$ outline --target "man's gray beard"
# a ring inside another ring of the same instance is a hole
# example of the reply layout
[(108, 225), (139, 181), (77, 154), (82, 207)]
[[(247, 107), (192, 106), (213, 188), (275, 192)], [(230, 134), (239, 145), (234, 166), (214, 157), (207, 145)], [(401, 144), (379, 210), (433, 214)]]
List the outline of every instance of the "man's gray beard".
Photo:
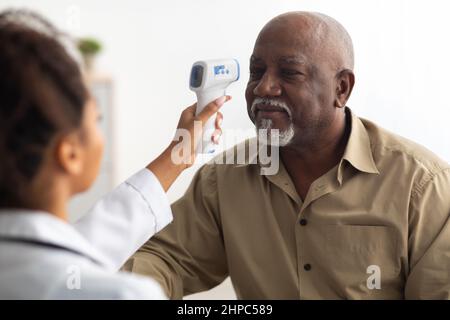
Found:
[[(294, 127), (292, 121), (289, 125), (288, 129), (282, 131), (278, 130), (272, 130), (273, 123), (272, 119), (263, 118), (260, 122), (256, 124), (256, 129), (257, 135), (261, 142), (265, 144), (275, 146), (282, 147), (287, 145), (293, 140), (294, 136)], [(259, 130), (267, 130), (267, 132), (260, 134)]]

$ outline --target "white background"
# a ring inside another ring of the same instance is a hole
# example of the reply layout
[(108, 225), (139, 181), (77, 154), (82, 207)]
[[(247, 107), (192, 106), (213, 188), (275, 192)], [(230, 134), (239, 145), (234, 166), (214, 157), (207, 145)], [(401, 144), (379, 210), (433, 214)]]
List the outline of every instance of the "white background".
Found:
[[(115, 97), (116, 183), (122, 180), (142, 167), (164, 149), (173, 135), (180, 111), (195, 100), (195, 95), (188, 90), (188, 78), (191, 64), (198, 59), (225, 57), (236, 57), (241, 63), (241, 80), (228, 90), (234, 99), (224, 107), (224, 128), (249, 129), (252, 125), (247, 118), (244, 91), (248, 77), (248, 61), (257, 33), (269, 19), (280, 13), (293, 10), (319, 11), (337, 19), (347, 28), (353, 39), (356, 53), (356, 86), (348, 105), (359, 115), (368, 118), (390, 130), (423, 144), (446, 160), (450, 162), (450, 130), (448, 126), (450, 115), (449, 91), (450, 59), (449, 16), (450, 2), (445, 0), (339, 0), (296, 0), (271, 0), (245, 1), (239, 0), (159, 1), (129, 0), (125, 1), (59, 0), (0, 0), (0, 10), (12, 6), (36, 9), (60, 27), (78, 36), (94, 36), (102, 41), (104, 49), (98, 61), (98, 69), (113, 76), (115, 83)], [(181, 176), (169, 193), (171, 200), (178, 198), (185, 191), (195, 167)], [(205, 297), (231, 297), (233, 293), (226, 288)]]

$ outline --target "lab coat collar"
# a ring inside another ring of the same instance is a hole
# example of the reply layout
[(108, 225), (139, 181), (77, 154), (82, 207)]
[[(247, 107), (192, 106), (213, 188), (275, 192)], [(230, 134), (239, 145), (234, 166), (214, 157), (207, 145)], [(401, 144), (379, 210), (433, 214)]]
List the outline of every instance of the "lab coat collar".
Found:
[(90, 245), (91, 244), (68, 223), (46, 212), (38, 211), (17, 209), (13, 210), (2, 210), (0, 212), (0, 243), (5, 238), (14, 241), (35, 243), (37, 245), (60, 248), (72, 252), (76, 253), (104, 267), (108, 268), (111, 266), (107, 258)]

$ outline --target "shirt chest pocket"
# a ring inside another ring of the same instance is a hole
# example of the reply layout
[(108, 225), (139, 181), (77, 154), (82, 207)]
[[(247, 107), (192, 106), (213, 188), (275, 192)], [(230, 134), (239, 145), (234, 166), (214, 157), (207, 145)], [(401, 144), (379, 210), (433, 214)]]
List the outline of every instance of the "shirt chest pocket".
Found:
[(343, 296), (347, 298), (374, 298), (387, 297), (392, 298), (401, 293), (401, 267), (397, 236), (393, 227), (381, 226), (340, 225), (326, 226), (325, 262), (330, 266), (330, 275), (343, 291)]

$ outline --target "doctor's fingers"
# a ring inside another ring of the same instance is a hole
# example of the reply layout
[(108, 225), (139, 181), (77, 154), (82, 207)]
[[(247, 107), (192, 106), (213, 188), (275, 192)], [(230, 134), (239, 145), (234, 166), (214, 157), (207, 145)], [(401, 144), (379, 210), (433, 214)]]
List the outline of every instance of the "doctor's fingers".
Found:
[(218, 111), (216, 116), (215, 123), (215, 128), (217, 129), (221, 129), (221, 127), (223, 120), (223, 114), (219, 111)]
[(222, 130), (221, 126), (223, 119), (223, 115), (221, 112), (217, 112), (217, 115), (215, 121), (215, 130), (212, 136), (212, 141), (216, 144), (220, 143), (219, 142), (219, 140), (222, 134)]
[(231, 99), (231, 96), (223, 96), (208, 104), (197, 116), (197, 120), (198, 120), (202, 121), (203, 125), (205, 124), (207, 120), (217, 112), (223, 105), (223, 104)]

